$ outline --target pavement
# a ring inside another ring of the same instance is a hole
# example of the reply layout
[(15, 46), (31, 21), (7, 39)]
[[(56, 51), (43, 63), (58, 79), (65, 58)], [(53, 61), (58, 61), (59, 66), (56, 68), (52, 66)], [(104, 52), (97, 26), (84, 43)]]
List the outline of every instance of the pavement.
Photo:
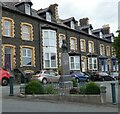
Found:
[[(14, 96), (9, 96), (9, 86), (3, 87), (1, 88), (0, 86), (0, 92), (2, 89), (2, 96), (0, 93), (0, 103), (2, 106), (2, 112), (118, 112), (118, 109), (120, 109), (120, 105), (117, 104), (115, 105), (109, 102), (105, 104), (94, 104), (84, 103), (80, 103), (60, 101), (46, 100), (36, 99), (32, 99), (22, 98), (18, 97), (19, 91), (19, 85), (14, 86), (14, 88), (15, 91)], [(1, 111), (1, 106), (0, 109)]]

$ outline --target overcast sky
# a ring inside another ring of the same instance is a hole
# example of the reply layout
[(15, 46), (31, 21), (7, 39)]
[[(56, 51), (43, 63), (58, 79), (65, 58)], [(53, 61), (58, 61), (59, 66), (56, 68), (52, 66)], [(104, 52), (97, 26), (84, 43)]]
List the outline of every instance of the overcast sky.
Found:
[(94, 30), (95, 29), (100, 28), (105, 24), (109, 24), (110, 28), (111, 28), (110, 32), (115, 33), (115, 32), (118, 28), (118, 1), (120, 0), (31, 0), (33, 3), (32, 9), (33, 8), (37, 10), (39, 9), (48, 7), (51, 4), (57, 3), (58, 4), (58, 8), (59, 16), (61, 19), (67, 19), (65, 18), (75, 17), (75, 18), (78, 22), (80, 18), (88, 17), (89, 19), (89, 23), (92, 24)]

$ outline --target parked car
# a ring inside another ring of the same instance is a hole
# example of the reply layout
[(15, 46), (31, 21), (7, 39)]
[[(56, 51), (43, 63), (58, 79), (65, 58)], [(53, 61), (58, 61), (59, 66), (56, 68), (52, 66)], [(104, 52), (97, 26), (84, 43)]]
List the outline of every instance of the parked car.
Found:
[(118, 80), (118, 77), (119, 73), (117, 72), (111, 72), (110, 75), (111, 76), (116, 80)]
[(88, 82), (89, 80), (89, 75), (86, 74), (82, 72), (75, 72), (71, 73), (71, 75), (74, 79), (75, 77), (75, 79), (78, 83), (82, 81), (84, 81)]
[(3, 86), (7, 86), (9, 83), (10, 74), (9, 73), (7, 70), (2, 70), (4, 69), (0, 68), (0, 82), (2, 85)]
[(34, 74), (32, 76), (31, 80), (38, 80), (44, 84), (52, 82), (59, 82), (60, 76), (61, 75), (58, 75), (55, 71), (49, 70), (40, 70), (42, 71), (38, 71)]
[(110, 81), (115, 79), (106, 72), (102, 72), (98, 71), (99, 72), (94, 72), (93, 75), (93, 80), (96, 81)]

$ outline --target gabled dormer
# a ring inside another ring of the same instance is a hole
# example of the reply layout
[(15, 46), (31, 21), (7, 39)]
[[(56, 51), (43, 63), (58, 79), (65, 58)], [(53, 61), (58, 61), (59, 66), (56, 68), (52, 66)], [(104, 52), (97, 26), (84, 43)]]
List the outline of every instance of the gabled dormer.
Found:
[(22, 0), (16, 4), (15, 7), (17, 8), (22, 12), (28, 15), (31, 15), (31, 6), (33, 5), (31, 1), (32, 0)]
[(71, 28), (71, 29), (75, 29), (78, 22), (76, 21), (74, 17), (69, 18), (64, 20), (62, 20), (63, 24), (64, 24)]
[(103, 38), (103, 32), (102, 28), (98, 28), (100, 29), (96, 29), (92, 31), (92, 35), (93, 34), (98, 37), (101, 38)]
[(41, 9), (37, 11), (37, 14), (43, 18), (47, 21), (51, 22), (52, 18), (52, 11), (48, 8), (44, 8), (46, 9)]
[(92, 35), (92, 30), (93, 28), (91, 24), (89, 24), (89, 19), (87, 18), (83, 18), (79, 20), (79, 24), (78, 29), (87, 33), (91, 35)]
[(114, 34), (112, 33), (110, 33), (110, 29), (109, 24), (104, 25), (102, 27), (104, 40), (105, 39), (109, 41), (113, 42), (113, 40)]

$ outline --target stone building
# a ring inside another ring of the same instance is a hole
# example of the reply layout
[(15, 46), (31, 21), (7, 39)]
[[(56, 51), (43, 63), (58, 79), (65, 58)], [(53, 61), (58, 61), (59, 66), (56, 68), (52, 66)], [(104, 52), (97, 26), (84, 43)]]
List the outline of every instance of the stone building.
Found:
[(61, 50), (62, 40), (65, 39), (67, 43), (69, 56), (69, 64), (70, 70), (79, 70), (84, 72), (91, 71), (117, 71), (118, 69), (117, 61), (115, 56), (111, 45), (113, 40), (114, 34), (110, 33), (110, 29), (109, 25), (105, 25), (98, 29), (94, 30), (92, 24), (90, 24), (88, 18), (83, 18), (78, 21), (73, 17), (64, 20), (59, 18), (58, 9), (58, 4), (51, 4), (48, 8), (36, 10), (32, 8), (33, 3), (29, 0), (26, 1), (16, 2), (2, 2), (2, 16), (1, 20), (2, 42), (2, 67), (12, 70), (15, 68), (19, 68), (22, 70), (32, 71), (36, 71), (42, 69), (52, 69), (57, 70), (61, 65)]

